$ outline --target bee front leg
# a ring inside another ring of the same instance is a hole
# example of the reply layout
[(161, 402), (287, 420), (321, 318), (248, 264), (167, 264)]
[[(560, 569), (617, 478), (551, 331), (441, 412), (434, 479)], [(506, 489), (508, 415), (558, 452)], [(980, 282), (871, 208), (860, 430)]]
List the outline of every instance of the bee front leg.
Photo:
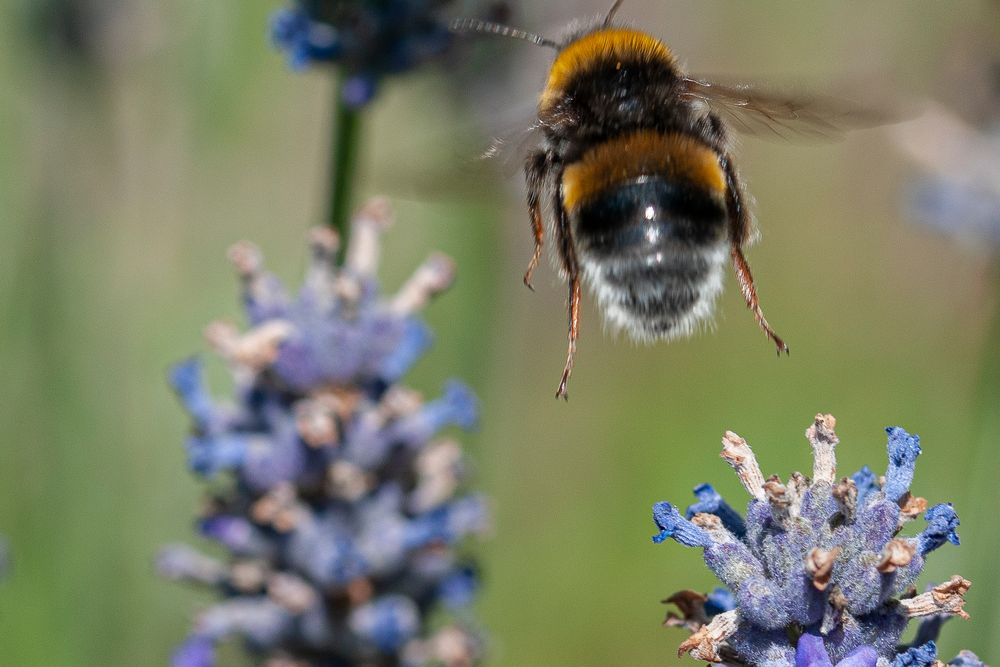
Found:
[(556, 181), (554, 208), (556, 217), (555, 232), (560, 257), (567, 276), (569, 289), (568, 302), (568, 345), (566, 362), (556, 394), (556, 398), (568, 399), (567, 385), (573, 368), (579, 329), (581, 294), (581, 282), (578, 262), (568, 215), (562, 203), (562, 174), (558, 173)]
[(539, 150), (528, 155), (525, 165), (525, 176), (527, 188), (527, 202), (534, 241), (534, 250), (523, 279), (526, 286), (533, 291), (532, 276), (540, 260), (544, 238), (544, 227), (541, 206), (541, 197), (550, 163), (548, 155), (545, 151)]
[(731, 246), (731, 260), (746, 304), (753, 314), (757, 323), (764, 332), (775, 344), (779, 355), (783, 352), (789, 354), (789, 347), (775, 332), (768, 323), (760, 306), (751, 271), (748, 263), (742, 252), (742, 246), (749, 238), (751, 230), (749, 213), (746, 207), (741, 184), (729, 159), (725, 158), (722, 162), (727, 182), (727, 200), (729, 237)]

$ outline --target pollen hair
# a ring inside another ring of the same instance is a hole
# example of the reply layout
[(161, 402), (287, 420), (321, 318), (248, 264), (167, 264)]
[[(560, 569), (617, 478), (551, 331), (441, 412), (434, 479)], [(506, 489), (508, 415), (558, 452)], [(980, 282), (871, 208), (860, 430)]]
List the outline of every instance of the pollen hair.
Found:
[(616, 185), (645, 175), (662, 174), (673, 180), (690, 183), (719, 197), (725, 196), (726, 182), (717, 153), (703, 143), (690, 136), (678, 133), (661, 133), (653, 131), (638, 131), (598, 144), (586, 152), (580, 161), (567, 166), (563, 175), (563, 205), (569, 212)]
[(623, 63), (640, 64), (660, 62), (673, 67), (675, 61), (670, 49), (661, 41), (641, 31), (622, 28), (611, 28), (594, 31), (572, 42), (561, 51), (552, 65), (547, 83), (541, 96), (540, 109), (544, 110), (557, 103), (573, 80), (597, 68), (607, 67), (609, 63), (614, 67), (620, 67)]

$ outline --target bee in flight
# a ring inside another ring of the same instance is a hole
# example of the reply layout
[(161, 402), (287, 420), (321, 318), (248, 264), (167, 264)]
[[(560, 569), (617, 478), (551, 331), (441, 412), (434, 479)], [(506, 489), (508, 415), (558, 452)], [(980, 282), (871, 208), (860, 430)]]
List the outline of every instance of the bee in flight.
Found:
[(728, 255), (746, 303), (758, 325), (781, 353), (789, 348), (766, 321), (743, 249), (754, 233), (747, 198), (730, 151), (729, 127), (749, 133), (772, 132), (778, 135), (833, 136), (850, 127), (869, 126), (885, 121), (878, 115), (825, 98), (769, 94), (747, 86), (726, 86), (685, 75), (667, 44), (644, 32), (613, 21), (623, 0), (617, 0), (606, 16), (558, 41), (496, 23), (460, 18), (451, 25), (455, 32), (489, 33), (526, 40), (558, 51), (539, 101), (536, 128), (542, 140), (526, 157), (527, 204), (535, 248), (523, 280), (529, 288), (547, 235), (551, 235), (557, 264), (568, 283), (568, 351), (556, 397), (566, 398), (580, 327), (581, 282), (586, 281), (610, 325), (639, 341), (667, 340), (688, 335), (710, 318)]

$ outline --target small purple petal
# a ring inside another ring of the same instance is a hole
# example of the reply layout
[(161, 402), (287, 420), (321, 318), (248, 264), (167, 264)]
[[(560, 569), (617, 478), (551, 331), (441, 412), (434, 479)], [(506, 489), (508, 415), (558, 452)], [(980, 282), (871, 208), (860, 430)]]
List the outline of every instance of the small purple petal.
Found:
[(436, 543), (451, 544), (469, 534), (480, 532), (487, 526), (487, 516), (486, 505), (482, 498), (471, 496), (449, 503), (415, 519), (405, 529), (405, 547), (412, 550)]
[(736, 601), (731, 591), (727, 588), (717, 587), (707, 595), (705, 606), (705, 612), (710, 617), (736, 608)]
[(416, 605), (408, 598), (401, 595), (390, 595), (371, 602), (352, 611), (348, 620), (351, 629), (364, 640), (373, 644), (382, 652), (389, 653), (396, 651), (417, 633), (420, 627), (420, 616)]
[(969, 185), (957, 179), (934, 177), (925, 177), (907, 189), (907, 207), (915, 220), (939, 233), (974, 242), (984, 241), (991, 244), (1000, 244), (1000, 207), (995, 191), (987, 187)]
[(170, 383), (197, 426), (202, 428), (211, 422), (215, 410), (213, 402), (204, 383), (203, 374), (203, 366), (197, 356), (176, 364), (171, 368), (169, 376)]
[(189, 638), (175, 650), (171, 657), (170, 663), (171, 667), (212, 667), (216, 664), (215, 657), (215, 646), (212, 640), (196, 635)]
[(921, 555), (926, 555), (941, 546), (947, 541), (957, 546), (961, 543), (956, 530), (960, 523), (956, 513), (950, 503), (942, 503), (927, 510), (924, 517), (928, 524), (927, 528), (917, 537)]
[(294, 630), (294, 620), (291, 612), (264, 596), (231, 598), (205, 610), (199, 617), (197, 623), (197, 631), (204, 636), (220, 640), (231, 635), (238, 634), (242, 636), (257, 650), (264, 650), (276, 646)]
[(474, 567), (464, 567), (448, 575), (438, 586), (438, 595), (444, 605), (449, 608), (453, 609), (465, 607), (471, 604), (479, 587), (479, 577)]
[(719, 493), (709, 484), (705, 483), (695, 487), (694, 492), (699, 501), (687, 507), (685, 515), (689, 519), (698, 513), (708, 513), (718, 516), (725, 527), (737, 537), (742, 538), (746, 532), (746, 527), (743, 517), (724, 501)]
[(888, 441), (887, 445), (889, 460), (884, 490), (887, 498), (893, 501), (897, 501), (908, 491), (913, 478), (916, 461), (921, 452), (919, 437), (909, 433), (900, 427), (887, 427)]
[(799, 639), (796, 647), (795, 660), (795, 667), (832, 667), (833, 664), (828, 654), (823, 641), (821, 637), (810, 634), (803, 634)]
[(431, 345), (433, 338), (427, 325), (415, 318), (408, 318), (405, 323), (401, 339), (395, 348), (381, 361), (378, 374), (382, 380), (391, 383), (402, 377)]
[(157, 555), (155, 566), (159, 575), (165, 578), (177, 581), (192, 581), (206, 585), (216, 586), (222, 584), (228, 576), (228, 569), (222, 562), (201, 553), (188, 545), (176, 544), (162, 548)]
[(213, 436), (193, 436), (187, 439), (188, 464), (192, 471), (206, 477), (212, 476), (222, 471), (236, 469), (244, 462), (249, 446), (247, 437), (238, 433), (223, 433)]
[(374, 98), (377, 88), (376, 79), (370, 75), (365, 74), (351, 77), (343, 85), (341, 91), (341, 98), (345, 105), (354, 108), (358, 108), (364, 106)]
[(301, 71), (315, 62), (332, 61), (339, 55), (338, 45), (332, 29), (324, 24), (315, 23), (303, 8), (281, 8), (272, 14), (270, 25), (271, 40), (276, 47), (286, 52), (289, 60), (289, 65), (293, 70)]
[(857, 501), (858, 507), (864, 507), (864, 500), (871, 494), (879, 489), (877, 475), (866, 465), (850, 477), (855, 483), (858, 492)]
[(202, 519), (199, 523), (200, 532), (207, 538), (215, 540), (237, 554), (252, 555), (258, 554), (264, 548), (264, 541), (257, 533), (257, 529), (245, 518), (236, 516), (219, 515)]
[(889, 667), (932, 667), (936, 660), (937, 650), (935, 642), (930, 641), (923, 645), (907, 649), (906, 651), (897, 655)]
[(446, 383), (443, 397), (422, 406), (417, 412), (402, 418), (390, 426), (389, 440), (404, 443), (424, 443), (442, 429), (450, 425), (455, 425), (467, 430), (475, 427), (478, 420), (478, 403), (474, 395), (468, 387), (460, 382), (453, 380)]
[(653, 543), (660, 543), (671, 537), (684, 546), (695, 547), (695, 546), (706, 547), (713, 543), (707, 532), (680, 515), (676, 508), (668, 502), (660, 502), (653, 506), (653, 519), (659, 529), (660, 533), (652, 537)]
[(837, 663), (837, 667), (876, 667), (878, 660), (878, 655), (874, 648), (863, 646), (852, 651), (843, 659)]

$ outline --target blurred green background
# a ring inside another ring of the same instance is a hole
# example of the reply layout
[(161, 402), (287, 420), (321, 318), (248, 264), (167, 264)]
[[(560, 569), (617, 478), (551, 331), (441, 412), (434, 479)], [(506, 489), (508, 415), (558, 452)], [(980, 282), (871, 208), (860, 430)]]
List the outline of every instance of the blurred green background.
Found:
[[(696, 551), (650, 543), (652, 502), (668, 499), (685, 505), (695, 484), (710, 480), (737, 507), (746, 497), (718, 453), (723, 430), (734, 429), (753, 444), (766, 474), (812, 469), (803, 431), (818, 410), (838, 416), (840, 471), (885, 466), (883, 426), (897, 424), (922, 435), (924, 449), (912, 489), (932, 503), (953, 501), (962, 520), (962, 547), (944, 547), (929, 560), (924, 583), (959, 573), (972, 580), (967, 621), (946, 626), (940, 656), (968, 647), (987, 660), (1000, 655), (1000, 590), (994, 562), (1000, 541), (995, 525), (997, 376), (984, 363), (999, 302), (996, 251), (961, 246), (909, 223), (901, 213), (901, 191), (912, 172), (883, 131), (863, 131), (838, 144), (806, 147), (746, 140), (739, 151), (764, 239), (749, 252), (767, 316), (792, 347), (791, 357), (777, 361), (729, 279), (715, 332), (673, 344), (642, 347), (603, 334), (601, 320), (588, 299), (569, 404), (552, 399), (564, 354), (564, 289), (547, 265), (538, 270), (535, 294), (520, 285), (531, 247), (519, 178), (474, 160), (491, 133), (507, 131), (531, 105), (552, 54), (524, 43), (492, 41), (468, 59), (391, 82), (366, 118), (362, 191), (395, 197), (399, 221), (385, 243), (383, 281), (392, 290), (432, 248), (459, 260), (459, 282), (427, 313), (438, 342), (413, 373), (412, 385), (434, 392), (446, 377), (461, 376), (477, 390), (484, 406), (481, 432), (464, 438), (496, 513), (495, 536), (479, 547), (487, 577), (478, 612), (492, 636), (493, 665), (652, 665), (672, 662), (683, 633), (661, 628), (662, 598), (682, 587), (706, 590), (715, 584)], [(264, 37), (272, 2), (153, 0), (120, 1), (99, 39), (73, 51), (38, 20), (40, 2), (0, 2), (0, 400), (0, 532), (10, 540), (14, 569), (0, 584), (0, 663), (21, 665), (162, 664), (208, 597), (155, 578), (150, 561), (163, 542), (190, 540), (201, 487), (185, 469), (182, 441), (188, 422), (163, 380), (168, 364), (203, 348), (199, 331), (212, 318), (238, 318), (237, 283), (223, 255), (230, 242), (248, 237), (262, 246), (272, 268), (293, 283), (305, 264), (304, 232), (322, 219), (332, 85), (325, 72), (292, 74)], [(1000, 11), (986, 1), (758, 2), (629, 0), (621, 12), (669, 42), (693, 71), (825, 89), (853, 81), (964, 103), (951, 79), (957, 68), (1000, 55)], [(606, 3), (560, 1), (515, 6), (515, 24), (549, 34)]]

